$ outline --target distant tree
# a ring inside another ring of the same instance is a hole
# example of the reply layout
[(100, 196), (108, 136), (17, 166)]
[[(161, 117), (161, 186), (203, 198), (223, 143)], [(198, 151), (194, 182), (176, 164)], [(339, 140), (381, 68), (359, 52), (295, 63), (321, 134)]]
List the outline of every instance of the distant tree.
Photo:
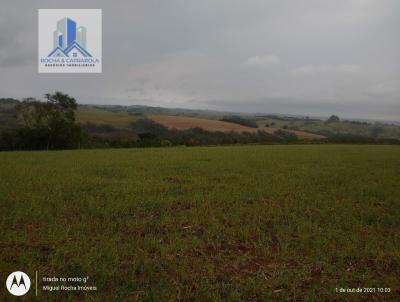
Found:
[(384, 131), (383, 127), (377, 125), (373, 127), (372, 127), (370, 131), (372, 137), (374, 138), (378, 138)]
[(40, 127), (44, 124), (45, 108), (44, 104), (38, 100), (34, 98), (26, 98), (16, 106), (16, 116), (18, 120), (24, 127), (31, 128)]
[(235, 115), (231, 116), (225, 116), (220, 120), (222, 121), (239, 124), (245, 126), (251, 127), (254, 128), (258, 128), (258, 127), (257, 123), (251, 120), (242, 117), (240, 116)]
[(293, 133), (282, 130), (278, 130), (274, 132), (274, 135), (278, 136), (281, 139), (285, 141), (297, 141), (298, 139), (297, 135)]
[(153, 121), (153, 120), (146, 118), (142, 118), (144, 119), (139, 119), (131, 123), (131, 127), (134, 131), (140, 135), (145, 135), (150, 134), (158, 136), (162, 136), (166, 134), (168, 132), (168, 128), (160, 124)]
[(325, 123), (327, 124), (330, 123), (340, 122), (340, 120), (338, 116), (336, 115), (331, 115)]
[(46, 102), (42, 102), (32, 98), (25, 99), (16, 106), (16, 111), (17, 117), (23, 127), (20, 131), (20, 136), (25, 137), (21, 143), (24, 149), (66, 149), (79, 147), (81, 136), (81, 129), (75, 122), (75, 111), (77, 108), (77, 103), (74, 98), (60, 92), (56, 92), (55, 94), (45, 94)]
[(112, 132), (117, 130), (113, 125), (105, 124), (97, 124), (89, 122), (88, 122), (81, 124), (81, 128), (89, 132), (90, 133), (103, 133)]

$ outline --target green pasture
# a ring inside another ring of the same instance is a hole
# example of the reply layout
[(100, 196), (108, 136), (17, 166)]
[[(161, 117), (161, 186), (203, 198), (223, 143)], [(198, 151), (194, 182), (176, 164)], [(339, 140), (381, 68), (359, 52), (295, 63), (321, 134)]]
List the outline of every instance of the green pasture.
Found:
[[(399, 146), (369, 145), (276, 145), (220, 147), (86, 150), (41, 152), (0, 152), (0, 210), (1, 214), (0, 269), (3, 281), (10, 272), (21, 270), (32, 276), (38, 271), (39, 281), (38, 298), (32, 289), (23, 301), (295, 301), (398, 301), (400, 294), (400, 152)], [(91, 293), (62, 292), (44, 293), (41, 289), (43, 276), (90, 276), (89, 283), (99, 289)], [(336, 294), (338, 287), (350, 288), (357, 287), (390, 288), (390, 293), (356, 294)], [(8, 301), (11, 297), (2, 285), (0, 301)]]
[(96, 124), (107, 124), (113, 126), (117, 128), (129, 128), (129, 125), (136, 120), (144, 116), (137, 115), (133, 115), (126, 112), (113, 112), (95, 108), (90, 107), (86, 108), (87, 107), (80, 107), (76, 112), (76, 116), (77, 122), (82, 123), (86, 123), (88, 122)]

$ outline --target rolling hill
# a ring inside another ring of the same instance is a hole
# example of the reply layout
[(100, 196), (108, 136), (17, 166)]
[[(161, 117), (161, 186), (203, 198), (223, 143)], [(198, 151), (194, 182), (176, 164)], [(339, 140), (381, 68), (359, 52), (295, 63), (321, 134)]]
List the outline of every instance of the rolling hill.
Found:
[(98, 108), (86, 106), (79, 106), (79, 107), (76, 113), (77, 122), (82, 123), (107, 124), (116, 127), (121, 128), (125, 128), (129, 127), (130, 123), (134, 122), (134, 121), (143, 116), (139, 114), (130, 114), (127, 112), (113, 112)]
[[(248, 132), (253, 133), (259, 131), (264, 131), (272, 134), (277, 131), (281, 128), (265, 127), (253, 128), (233, 123), (216, 120), (205, 119), (201, 118), (184, 117), (180, 116), (158, 115), (150, 115), (149, 118), (156, 122), (165, 126), (169, 128), (174, 128), (180, 130), (186, 130), (192, 128), (201, 128), (208, 131), (237, 132)], [(305, 139), (321, 139), (325, 136), (304, 132), (304, 131), (289, 130), (285, 129), (284, 131), (295, 134), (300, 138)]]
[[(76, 114), (77, 123), (89, 124), (114, 127), (116, 131), (130, 131), (132, 122), (142, 118), (148, 118), (169, 128), (174, 128), (180, 130), (186, 130), (192, 128), (199, 128), (209, 131), (214, 131), (244, 133), (245, 132), (254, 133), (260, 130), (271, 134), (278, 130), (294, 134), (301, 139), (321, 139), (325, 137), (332, 138), (336, 137), (360, 138), (400, 140), (400, 126), (394, 123), (387, 123), (372, 121), (342, 120), (332, 123), (328, 123), (322, 118), (313, 118), (297, 116), (250, 114), (235, 113), (244, 119), (257, 124), (259, 128), (254, 128), (230, 122), (219, 121), (224, 117), (233, 115), (233, 113), (208, 110), (199, 110), (172, 108), (153, 107), (137, 105), (130, 106), (108, 105), (79, 105)], [(17, 128), (18, 124), (15, 113), (15, 107), (20, 101), (12, 99), (0, 99), (0, 129)], [(119, 136), (124, 134), (119, 132)]]

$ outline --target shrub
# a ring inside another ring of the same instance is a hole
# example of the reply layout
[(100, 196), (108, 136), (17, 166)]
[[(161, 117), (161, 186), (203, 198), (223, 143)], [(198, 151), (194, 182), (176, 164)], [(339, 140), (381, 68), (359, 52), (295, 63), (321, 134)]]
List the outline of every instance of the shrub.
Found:
[(254, 121), (243, 118), (239, 116), (226, 116), (221, 119), (221, 121), (222, 121), (239, 124), (245, 126), (254, 128), (258, 128), (258, 125)]

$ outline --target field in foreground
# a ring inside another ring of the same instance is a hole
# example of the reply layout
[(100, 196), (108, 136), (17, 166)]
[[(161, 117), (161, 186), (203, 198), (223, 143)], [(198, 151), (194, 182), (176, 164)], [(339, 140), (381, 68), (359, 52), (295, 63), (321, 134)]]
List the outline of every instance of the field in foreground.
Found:
[[(43, 276), (89, 276), (91, 285), (97, 286), (98, 291), (85, 294), (70, 292), (44, 292), (39, 288), (37, 300), (76, 300), (80, 298), (105, 301), (320, 301), (398, 301), (400, 290), (400, 152), (399, 146), (305, 145), (263, 146), (64, 151), (56, 152), (0, 152), (0, 206), (2, 235), (0, 241), (0, 269), (3, 280), (11, 271), (22, 270), (33, 276), (38, 272), (39, 279)], [(359, 294), (337, 294), (335, 287), (351, 288), (356, 287), (391, 288), (391, 293)], [(0, 300), (6, 300), (10, 297), (2, 285)], [(33, 289), (25, 298), (35, 300)]]

